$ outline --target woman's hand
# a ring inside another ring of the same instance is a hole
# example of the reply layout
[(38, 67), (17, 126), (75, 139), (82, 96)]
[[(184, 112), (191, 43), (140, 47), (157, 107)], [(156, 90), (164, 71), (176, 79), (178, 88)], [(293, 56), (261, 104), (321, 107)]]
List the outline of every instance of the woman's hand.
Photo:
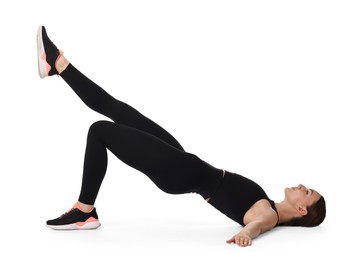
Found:
[(230, 239), (225, 242), (230, 243), (234, 243), (242, 247), (250, 246), (252, 244), (252, 240), (261, 234), (267, 231), (273, 229), (277, 222), (277, 215), (275, 211), (271, 208), (267, 209), (263, 208), (262, 212), (255, 217), (250, 219), (249, 221), (238, 234), (235, 235)]
[(252, 238), (249, 236), (245, 234), (242, 234), (238, 233), (230, 239), (226, 241), (226, 242), (230, 244), (233, 243), (237, 244), (239, 246), (243, 247), (250, 246), (252, 243)]

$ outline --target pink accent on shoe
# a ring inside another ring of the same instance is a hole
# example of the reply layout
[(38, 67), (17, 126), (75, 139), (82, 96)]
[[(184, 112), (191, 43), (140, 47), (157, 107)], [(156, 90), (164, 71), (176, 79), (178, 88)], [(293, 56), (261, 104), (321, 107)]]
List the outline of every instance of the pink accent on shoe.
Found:
[(51, 70), (51, 66), (47, 63), (46, 58), (46, 54), (44, 51), (41, 57), (41, 60), (42, 58), (45, 62), (46, 64), (46, 74), (49, 75), (49, 71)]
[(76, 222), (76, 225), (81, 227), (88, 223), (92, 222), (96, 222), (98, 220), (93, 217), (91, 217), (84, 222)]

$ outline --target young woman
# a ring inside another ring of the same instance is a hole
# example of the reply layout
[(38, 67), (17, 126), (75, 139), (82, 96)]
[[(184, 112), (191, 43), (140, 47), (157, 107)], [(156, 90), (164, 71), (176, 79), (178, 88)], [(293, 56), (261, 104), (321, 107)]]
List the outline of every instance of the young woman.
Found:
[(315, 190), (307, 188), (301, 184), (296, 187), (285, 188), (285, 197), (283, 201), (277, 203), (270, 199), (262, 188), (255, 182), (243, 176), (222, 169), (218, 169), (204, 161), (194, 154), (186, 152), (177, 140), (163, 128), (127, 104), (117, 100), (85, 76), (68, 61), (49, 38), (44, 26), (39, 26), (37, 35), (38, 53), (38, 64), (39, 74), (42, 79), (47, 76), (60, 75), (65, 81), (88, 107), (108, 117), (112, 121), (100, 121), (93, 123), (88, 132), (84, 163), (82, 185), (78, 200), (70, 210), (55, 219), (47, 221), (47, 226), (54, 229), (95, 229), (100, 225), (94, 204), (106, 172), (107, 164), (107, 149), (126, 164), (145, 174), (163, 191), (171, 194), (196, 193), (200, 195), (210, 204), (225, 215), (243, 226), (242, 230), (226, 242), (244, 246), (251, 245), (253, 239), (264, 232), (272, 229), (278, 225), (301, 226), (310, 227), (319, 225), (323, 222), (326, 212), (324, 197)]

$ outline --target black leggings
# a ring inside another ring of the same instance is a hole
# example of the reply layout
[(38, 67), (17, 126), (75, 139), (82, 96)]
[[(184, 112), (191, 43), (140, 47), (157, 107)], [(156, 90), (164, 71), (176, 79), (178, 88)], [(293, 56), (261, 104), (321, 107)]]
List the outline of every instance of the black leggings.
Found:
[(106, 116), (114, 121), (100, 121), (93, 123), (88, 132), (87, 143), (85, 154), (82, 184), (79, 201), (86, 204), (94, 204), (107, 169), (107, 148), (123, 162), (147, 175), (159, 188), (165, 192), (173, 194), (180, 194), (194, 192), (199, 194), (206, 198), (210, 197), (216, 188), (222, 176), (222, 171), (208, 164), (192, 153), (185, 152), (183, 148), (175, 138), (163, 128), (128, 105), (114, 98), (70, 64), (60, 75), (88, 107)]

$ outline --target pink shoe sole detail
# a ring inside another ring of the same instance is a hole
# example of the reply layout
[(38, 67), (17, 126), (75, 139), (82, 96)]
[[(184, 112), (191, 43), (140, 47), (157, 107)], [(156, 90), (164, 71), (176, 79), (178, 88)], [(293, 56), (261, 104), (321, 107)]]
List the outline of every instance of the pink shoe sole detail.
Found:
[(51, 228), (55, 230), (83, 230), (96, 229), (101, 226), (101, 223), (96, 219), (92, 217), (87, 220), (88, 221), (83, 222), (79, 222), (71, 224), (57, 226), (55, 225), (47, 225), (48, 228)]
[(78, 227), (82, 227), (88, 223), (95, 222), (99, 221), (93, 217), (91, 217), (84, 222), (76, 222), (76, 224)]
[(46, 58), (46, 54), (44, 51), (41, 57), (41, 58), (44, 62), (46, 66), (45, 71), (46, 69), (46, 76), (50, 75), (49, 74), (50, 69), (51, 71), (51, 66), (47, 63)]

